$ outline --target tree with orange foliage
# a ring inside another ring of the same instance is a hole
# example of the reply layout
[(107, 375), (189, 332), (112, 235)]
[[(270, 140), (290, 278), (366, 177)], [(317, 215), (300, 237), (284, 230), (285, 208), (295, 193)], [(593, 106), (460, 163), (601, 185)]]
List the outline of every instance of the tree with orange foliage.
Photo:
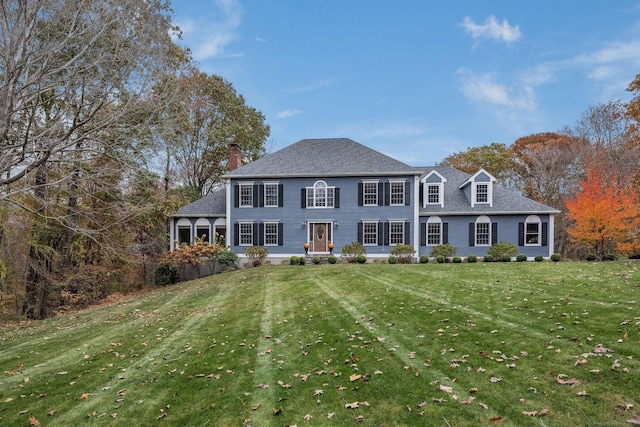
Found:
[(595, 253), (598, 260), (608, 253), (615, 253), (630, 254), (640, 250), (640, 198), (634, 187), (622, 185), (614, 176), (608, 176), (604, 173), (591, 167), (588, 171), (587, 178), (580, 183), (581, 190), (572, 197), (566, 200), (568, 216), (572, 223), (567, 229), (568, 234), (575, 240), (584, 244)]

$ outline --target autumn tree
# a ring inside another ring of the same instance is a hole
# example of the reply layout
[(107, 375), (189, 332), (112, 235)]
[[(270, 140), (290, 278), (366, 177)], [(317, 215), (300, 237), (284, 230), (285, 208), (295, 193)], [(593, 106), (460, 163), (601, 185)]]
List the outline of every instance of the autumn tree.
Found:
[(588, 170), (586, 179), (580, 182), (580, 191), (565, 201), (568, 211), (567, 215), (571, 223), (566, 230), (573, 239), (583, 244), (600, 259), (606, 254), (620, 252), (626, 254), (637, 252), (640, 248), (640, 201), (638, 192), (628, 185), (621, 184), (615, 176), (594, 168)]
[(205, 196), (219, 186), (221, 176), (227, 169), (229, 144), (237, 144), (242, 148), (245, 161), (253, 161), (265, 154), (265, 143), (270, 131), (263, 114), (254, 108), (247, 106), (244, 97), (236, 92), (232, 84), (220, 76), (207, 74), (188, 66), (180, 76), (167, 78), (156, 90), (156, 96), (171, 105), (170, 131), (159, 137), (165, 145), (167, 154), (167, 169), (174, 165), (176, 179), (182, 186), (191, 201)]
[[(630, 92), (634, 95), (633, 99), (627, 104), (626, 115), (630, 120), (627, 142), (629, 148), (636, 151), (640, 151), (640, 74), (638, 74), (626, 90)], [(636, 189), (640, 189), (640, 166), (638, 166), (633, 177), (633, 183)]]
[(496, 178), (500, 184), (506, 188), (514, 189), (516, 184), (514, 178), (515, 165), (511, 149), (504, 144), (500, 143), (491, 143), (493, 144), (476, 147), (471, 147), (464, 151), (456, 153), (446, 157), (440, 164), (440, 165), (453, 167), (466, 173), (473, 174), (482, 168), (484, 169)]
[(0, 204), (9, 204), (30, 215), (31, 221), (25, 221), (24, 240), (28, 255), (23, 314), (31, 318), (41, 318), (47, 316), (47, 301), (59, 274), (77, 262), (78, 247), (84, 257), (99, 252), (86, 246), (100, 244), (102, 252), (124, 229), (115, 227), (130, 215), (120, 190), (130, 171), (145, 164), (145, 130), (149, 125), (150, 109), (163, 107), (150, 101), (150, 89), (175, 66), (175, 47), (170, 40), (171, 24), (168, 2), (164, 0), (137, 2), (125, 0), (7, 0), (0, 3), (0, 166)]

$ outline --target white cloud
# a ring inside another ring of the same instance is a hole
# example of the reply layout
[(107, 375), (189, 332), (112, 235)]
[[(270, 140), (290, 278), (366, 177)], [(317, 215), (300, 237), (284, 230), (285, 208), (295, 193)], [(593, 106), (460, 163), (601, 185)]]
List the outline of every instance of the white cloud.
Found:
[[(238, 53), (227, 54), (227, 49), (230, 44), (238, 38), (237, 31), (242, 22), (243, 10), (241, 6), (237, 0), (214, 0), (215, 8), (209, 12), (203, 12), (199, 18), (192, 18), (191, 20), (177, 23), (181, 29), (185, 43), (191, 47), (194, 59), (201, 61), (212, 58), (224, 56), (242, 56)], [(215, 15), (218, 19), (205, 20), (210, 15)]]
[(462, 87), (462, 91), (466, 98), (472, 101), (477, 102), (527, 110), (535, 110), (536, 106), (535, 92), (533, 86), (522, 82), (517, 84), (513, 87), (509, 87), (503, 84), (498, 83), (492, 74), (477, 75), (467, 69), (461, 68), (458, 73)]
[(473, 39), (478, 43), (482, 39), (487, 39), (501, 41), (509, 44), (518, 40), (523, 36), (518, 25), (511, 27), (505, 18), (500, 24), (494, 16), (490, 16), (486, 19), (484, 24), (476, 24), (470, 17), (466, 16), (460, 25), (464, 28), (466, 33), (470, 34)]
[(279, 118), (286, 118), (302, 114), (302, 111), (295, 109), (287, 109), (289, 110), (284, 110), (278, 113), (277, 116)]

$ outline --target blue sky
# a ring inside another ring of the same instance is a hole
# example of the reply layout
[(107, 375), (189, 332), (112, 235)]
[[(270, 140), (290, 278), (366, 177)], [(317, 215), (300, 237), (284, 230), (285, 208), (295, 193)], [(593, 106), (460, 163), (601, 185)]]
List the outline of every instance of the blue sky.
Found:
[(180, 44), (190, 48), (201, 70), (224, 77), (245, 97), (246, 103), (262, 112), (271, 128), (268, 148), (271, 152), (306, 138), (348, 137), (413, 166), (433, 165), (452, 153), (495, 142), (511, 145), (518, 137), (573, 126), (590, 106), (616, 99), (630, 100), (626, 89), (640, 70), (640, 1), (538, 1), (490, 0), (486, 1), (376, 0), (172, 0), (176, 23), (184, 31)]

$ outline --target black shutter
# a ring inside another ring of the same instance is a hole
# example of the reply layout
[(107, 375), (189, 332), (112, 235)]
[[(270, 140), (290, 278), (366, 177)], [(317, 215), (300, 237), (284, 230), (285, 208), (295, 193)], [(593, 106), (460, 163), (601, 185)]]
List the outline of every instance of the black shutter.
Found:
[(498, 223), (494, 223), (496, 222), (492, 223), (491, 224), (491, 243), (492, 245), (498, 242)]
[(340, 188), (335, 188), (334, 191), (334, 208), (340, 208)]
[(475, 246), (475, 223), (469, 223), (469, 246), (471, 247)]
[[(261, 184), (259, 185), (258, 186), (258, 195), (257, 193), (258, 205), (260, 207), (264, 207), (264, 186), (265, 185)], [(255, 194), (254, 196), (254, 201), (255, 199)]]
[(541, 241), (542, 246), (548, 246), (548, 224), (547, 222), (543, 222), (542, 225), (542, 243)]
[(378, 223), (378, 245), (383, 245), (388, 246), (389, 244), (389, 223), (390, 222), (386, 221), (382, 223)]
[(306, 202), (307, 204), (306, 189), (307, 188), (302, 188), (301, 191), (301, 207), (302, 209), (306, 209), (307, 207)]
[(265, 242), (264, 235), (264, 230), (265, 226), (264, 223), (260, 222), (258, 225), (258, 245), (260, 246), (264, 246)]
[(405, 197), (405, 206), (409, 206), (411, 201), (411, 186), (409, 182), (408, 181), (404, 183)]
[(518, 245), (520, 246), (524, 246), (525, 244), (525, 225), (523, 222), (519, 222), (518, 225)]
[(278, 246), (283, 246), (283, 223), (278, 223)]
[(278, 184), (278, 207), (283, 207), (283, 199), (284, 195), (283, 190), (283, 184)]
[(253, 187), (253, 207), (258, 207), (259, 205), (259, 198), (260, 192), (259, 190), (260, 186), (256, 184), (254, 184)]
[(447, 244), (449, 243), (448, 234), (448, 223), (443, 223), (442, 226), (442, 244)]
[(240, 185), (236, 184), (234, 186), (234, 207), (239, 207), (239, 186)]
[[(259, 228), (256, 223), (253, 223), (252, 225), (253, 237), (252, 245), (255, 246), (260, 246), (260, 237)], [(259, 224), (262, 225), (262, 223)]]
[(384, 182), (382, 188), (383, 186), (384, 201), (383, 205), (386, 206), (390, 206), (390, 183), (388, 182)]
[(357, 241), (362, 244), (364, 244), (363, 237), (363, 224), (360, 220), (357, 225)]
[(377, 187), (377, 205), (380, 206), (384, 206), (384, 183), (380, 182), (378, 182)]
[(234, 246), (239, 246), (239, 240), (240, 228), (239, 223), (235, 223), (234, 226)]
[(427, 227), (427, 223), (424, 223), (424, 222), (420, 224), (420, 246), (426, 246), (427, 241), (426, 237)]
[(411, 240), (410, 226), (410, 222), (406, 221), (404, 224), (404, 244), (410, 244)]
[(363, 184), (364, 183), (360, 182), (358, 184), (358, 206), (363, 206)]
[(420, 207), (424, 207), (424, 191), (425, 185), (424, 183), (420, 183), (419, 186), (419, 201)]

